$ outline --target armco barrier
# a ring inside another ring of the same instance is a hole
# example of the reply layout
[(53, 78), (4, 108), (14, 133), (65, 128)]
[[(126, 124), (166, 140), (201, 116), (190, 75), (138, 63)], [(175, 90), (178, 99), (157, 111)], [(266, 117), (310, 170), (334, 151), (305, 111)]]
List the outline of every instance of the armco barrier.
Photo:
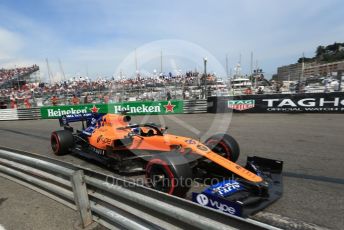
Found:
[(40, 119), (41, 117), (39, 108), (32, 108), (30, 109), (0, 109), (0, 120), (27, 120)]
[(197, 100), (184, 100), (184, 102), (183, 113), (187, 113), (191, 114), (196, 113), (206, 113), (207, 111), (207, 101), (204, 99), (199, 99)]
[(183, 199), (178, 198), (119, 178), (103, 174), (71, 164), (31, 153), (0, 147), (0, 176), (19, 183), (45, 195), (75, 210), (79, 210), (82, 227), (87, 227), (94, 221), (110, 229), (225, 229), (277, 229), (271, 226), (249, 219), (244, 219), (234, 216), (230, 216)]
[(0, 120), (16, 120), (20, 119), (18, 117), (18, 113), (17, 109), (0, 109)]

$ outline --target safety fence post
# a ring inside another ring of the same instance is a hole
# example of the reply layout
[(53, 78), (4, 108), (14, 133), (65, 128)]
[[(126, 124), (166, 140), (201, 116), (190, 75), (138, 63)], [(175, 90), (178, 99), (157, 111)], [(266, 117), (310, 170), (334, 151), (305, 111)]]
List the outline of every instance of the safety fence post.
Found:
[(82, 225), (84, 228), (91, 224), (92, 224), (92, 215), (86, 185), (84, 178), (84, 175), (83, 170), (78, 170), (73, 173), (71, 180), (74, 195), (74, 199), (79, 212), (80, 212), (81, 220)]

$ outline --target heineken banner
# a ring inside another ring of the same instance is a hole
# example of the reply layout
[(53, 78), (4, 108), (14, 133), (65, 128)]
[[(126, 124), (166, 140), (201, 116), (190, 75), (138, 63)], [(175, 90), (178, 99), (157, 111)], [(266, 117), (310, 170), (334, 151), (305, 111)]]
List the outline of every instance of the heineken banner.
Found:
[(104, 113), (119, 113), (122, 111), (128, 111), (128, 114), (135, 115), (158, 114), (172, 114), (183, 113), (183, 101), (172, 100), (170, 101), (153, 101), (131, 102), (118, 103), (104, 104), (89, 104), (75, 105), (57, 106), (41, 107), (40, 111), (42, 119), (54, 118), (58, 118), (63, 115), (72, 114), (87, 113), (91, 112)]
[(320, 112), (329, 113), (344, 113), (344, 92), (336, 92), (332, 93), (318, 93), (296, 94), (280, 94), (258, 95), (243, 95), (231, 97), (208, 97), (208, 107), (207, 111), (213, 113), (239, 112), (250, 113), (264, 113), (268, 112), (273, 113), (316, 113)]

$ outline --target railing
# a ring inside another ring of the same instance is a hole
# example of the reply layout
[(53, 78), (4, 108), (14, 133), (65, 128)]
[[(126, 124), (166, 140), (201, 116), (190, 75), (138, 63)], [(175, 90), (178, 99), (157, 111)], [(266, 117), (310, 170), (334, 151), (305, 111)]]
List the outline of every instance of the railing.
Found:
[(191, 113), (189, 114), (198, 113), (206, 113), (207, 111), (207, 100), (205, 99), (199, 99), (195, 100), (184, 100), (184, 108), (183, 106), (184, 113)]
[(85, 168), (31, 153), (0, 147), (0, 176), (19, 183), (45, 195), (79, 212), (83, 228), (96, 222), (110, 229), (204, 229), (277, 229), (271, 226), (249, 219), (226, 215), (222, 213), (176, 197), (112, 176), (107, 175)]
[(32, 108), (30, 109), (0, 109), (0, 121), (3, 120), (29, 120), (40, 119), (41, 117), (40, 112), (40, 108)]

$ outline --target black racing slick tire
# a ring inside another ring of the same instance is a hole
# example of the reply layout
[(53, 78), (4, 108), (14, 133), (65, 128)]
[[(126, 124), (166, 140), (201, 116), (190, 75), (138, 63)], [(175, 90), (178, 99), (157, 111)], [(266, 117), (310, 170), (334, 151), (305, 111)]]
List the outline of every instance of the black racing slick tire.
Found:
[(189, 191), (193, 179), (192, 176), (192, 171), (186, 159), (182, 155), (178, 154), (171, 154), (167, 153), (165, 154), (160, 154), (151, 159), (147, 164), (145, 170), (146, 182), (146, 186), (162, 192), (181, 197), (185, 197), (186, 193)]
[(51, 146), (54, 153), (56, 155), (60, 156), (68, 153), (70, 148), (71, 147), (72, 147), (74, 143), (74, 139), (72, 134), (70, 131), (64, 130), (60, 130), (58, 131), (52, 132), (51, 137)]
[(240, 154), (240, 150), (239, 145), (235, 139), (231, 136), (227, 134), (215, 134), (206, 140), (204, 144), (208, 147), (214, 152), (229, 160), (235, 163), (238, 159)]

